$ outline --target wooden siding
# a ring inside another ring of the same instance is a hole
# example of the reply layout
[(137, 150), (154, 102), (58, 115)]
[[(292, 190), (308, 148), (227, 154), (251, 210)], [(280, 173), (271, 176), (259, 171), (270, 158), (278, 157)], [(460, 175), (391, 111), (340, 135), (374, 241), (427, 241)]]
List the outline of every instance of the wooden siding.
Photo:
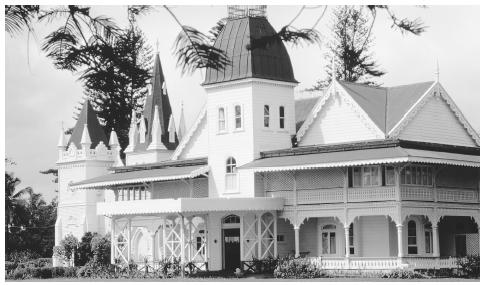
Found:
[(382, 139), (377, 134), (366, 126), (357, 112), (346, 102), (338, 95), (332, 95), (327, 100), (322, 108), (319, 112), (316, 119), (311, 125), (299, 143), (300, 146), (320, 144), (327, 144), (348, 142), (378, 139)]
[(190, 139), (181, 153), (178, 159), (186, 159), (202, 157), (206, 157), (208, 154), (208, 138), (207, 121), (205, 116)]
[(471, 146), (477, 146), (471, 137), (444, 100), (439, 97), (431, 97), (416, 115), (411, 119), (406, 127), (400, 133), (399, 138), (407, 140), (450, 144), (454, 145)]

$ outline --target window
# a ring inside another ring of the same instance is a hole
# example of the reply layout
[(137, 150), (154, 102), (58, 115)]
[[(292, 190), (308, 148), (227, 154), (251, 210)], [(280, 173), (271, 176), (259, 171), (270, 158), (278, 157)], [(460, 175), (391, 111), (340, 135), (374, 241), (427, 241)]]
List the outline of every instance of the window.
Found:
[(280, 129), (284, 129), (285, 123), (285, 111), (284, 106), (280, 106), (279, 109), (279, 125)]
[(380, 176), (379, 166), (367, 166), (363, 167), (355, 167), (353, 170), (353, 187), (377, 186), (381, 185)]
[(385, 185), (389, 186), (394, 185), (395, 185), (395, 168), (392, 166), (386, 166), (385, 169)]
[(240, 217), (236, 215), (230, 215), (228, 216), (223, 219), (223, 223), (226, 224), (235, 224), (240, 223)]
[(418, 253), (417, 246), (417, 234), (416, 225), (415, 221), (412, 220), (408, 222), (408, 254), (416, 254)]
[(226, 124), (225, 113), (225, 109), (222, 107), (221, 106), (218, 110), (218, 131), (221, 132), (226, 131)]
[(269, 105), (264, 105), (264, 127), (269, 127), (270, 119), (270, 109)]
[(336, 226), (331, 224), (332, 225), (327, 225), (322, 228), (322, 254), (327, 255), (337, 254), (336, 253)]
[(226, 190), (236, 190), (237, 188), (237, 180), (236, 165), (236, 161), (233, 157), (229, 157), (226, 162), (226, 177), (225, 186)]
[(354, 227), (352, 222), (349, 228), (349, 247), (350, 255), (351, 255), (355, 254), (354, 239)]
[(406, 166), (402, 172), (401, 179), (401, 184), (408, 185), (415, 185), (432, 186), (433, 184), (432, 168), (429, 166)]
[(234, 112), (235, 110), (235, 129), (241, 129), (242, 127), (242, 110), (240, 105), (235, 105)]
[(425, 252), (428, 253), (432, 253), (432, 229), (430, 224), (426, 224), (425, 227), (425, 233), (424, 231), (425, 239)]

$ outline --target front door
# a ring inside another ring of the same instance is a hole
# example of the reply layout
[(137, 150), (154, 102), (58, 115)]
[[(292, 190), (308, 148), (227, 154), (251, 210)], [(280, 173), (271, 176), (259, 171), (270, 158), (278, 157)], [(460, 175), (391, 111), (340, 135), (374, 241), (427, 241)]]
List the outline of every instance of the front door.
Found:
[(235, 228), (233, 229), (223, 229), (223, 239), (224, 245), (223, 243), (224, 255), (224, 269), (234, 271), (235, 269), (240, 267), (240, 228)]
[(458, 234), (456, 234), (455, 237), (455, 244), (456, 256), (459, 257), (466, 256), (466, 235)]

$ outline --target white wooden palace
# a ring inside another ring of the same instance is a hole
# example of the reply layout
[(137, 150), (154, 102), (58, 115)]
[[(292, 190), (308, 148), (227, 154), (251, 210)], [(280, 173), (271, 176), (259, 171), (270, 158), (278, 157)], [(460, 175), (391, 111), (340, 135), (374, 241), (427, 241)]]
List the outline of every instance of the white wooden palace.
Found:
[(68, 233), (80, 238), (85, 231), (112, 234), (112, 263), (132, 262), (155, 265), (159, 260), (176, 257), (201, 269), (215, 270), (240, 268), (241, 262), (278, 256), (303, 256), (326, 268), (388, 269), (401, 267), (418, 268), (453, 267), (456, 256), (479, 254), (479, 137), (439, 81), (427, 82), (390, 87), (374, 87), (334, 80), (326, 90), (299, 98), (293, 94), (297, 85), (288, 53), (280, 39), (261, 46), (257, 39), (273, 36), (275, 32), (262, 11), (248, 9), (240, 11), (232, 8), (229, 20), (214, 45), (227, 53), (231, 64), (220, 70), (207, 69), (203, 86), (207, 94), (207, 101), (192, 127), (185, 130), (183, 114), (177, 128), (174, 122), (159, 55), (155, 58), (153, 77), (143, 113), (137, 118), (133, 112), (125, 161), (121, 160), (119, 143), (115, 131), (108, 140), (87, 100), (68, 143), (62, 130), (58, 144), (59, 204), (56, 226), (56, 245)]

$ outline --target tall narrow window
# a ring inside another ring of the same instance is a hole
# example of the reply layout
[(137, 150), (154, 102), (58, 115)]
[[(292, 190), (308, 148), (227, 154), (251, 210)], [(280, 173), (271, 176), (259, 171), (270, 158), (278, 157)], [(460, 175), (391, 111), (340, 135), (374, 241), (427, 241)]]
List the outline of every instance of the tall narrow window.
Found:
[(379, 166), (366, 166), (364, 167), (354, 167), (353, 170), (353, 187), (357, 187), (376, 186), (380, 186), (381, 184), (381, 180), (380, 175)]
[(351, 255), (355, 254), (354, 239), (354, 225), (352, 222), (349, 228), (349, 247), (350, 255)]
[(237, 180), (236, 165), (236, 161), (233, 157), (229, 157), (226, 162), (226, 176), (225, 187), (227, 191), (232, 191), (237, 189)]
[(322, 254), (327, 255), (337, 254), (336, 253), (336, 226), (334, 225), (327, 225), (322, 228)]
[(391, 185), (395, 185), (395, 168), (392, 166), (386, 166), (385, 169), (385, 185), (389, 186)]
[(264, 105), (264, 127), (269, 127), (270, 119), (270, 109), (269, 105)]
[(280, 129), (284, 129), (285, 123), (285, 111), (284, 106), (280, 106), (279, 109), (279, 125)]
[(430, 224), (426, 224), (425, 226), (425, 230), (424, 234), (425, 238), (425, 251), (426, 253), (430, 253), (434, 252), (432, 250), (432, 228)]
[(239, 105), (235, 105), (235, 129), (241, 129), (242, 127), (242, 113), (241, 106)]
[(226, 124), (225, 113), (225, 109), (221, 107), (218, 110), (218, 130), (221, 132), (226, 130)]
[(408, 254), (416, 254), (418, 253), (417, 246), (417, 232), (416, 225), (415, 221), (412, 220), (408, 222)]

